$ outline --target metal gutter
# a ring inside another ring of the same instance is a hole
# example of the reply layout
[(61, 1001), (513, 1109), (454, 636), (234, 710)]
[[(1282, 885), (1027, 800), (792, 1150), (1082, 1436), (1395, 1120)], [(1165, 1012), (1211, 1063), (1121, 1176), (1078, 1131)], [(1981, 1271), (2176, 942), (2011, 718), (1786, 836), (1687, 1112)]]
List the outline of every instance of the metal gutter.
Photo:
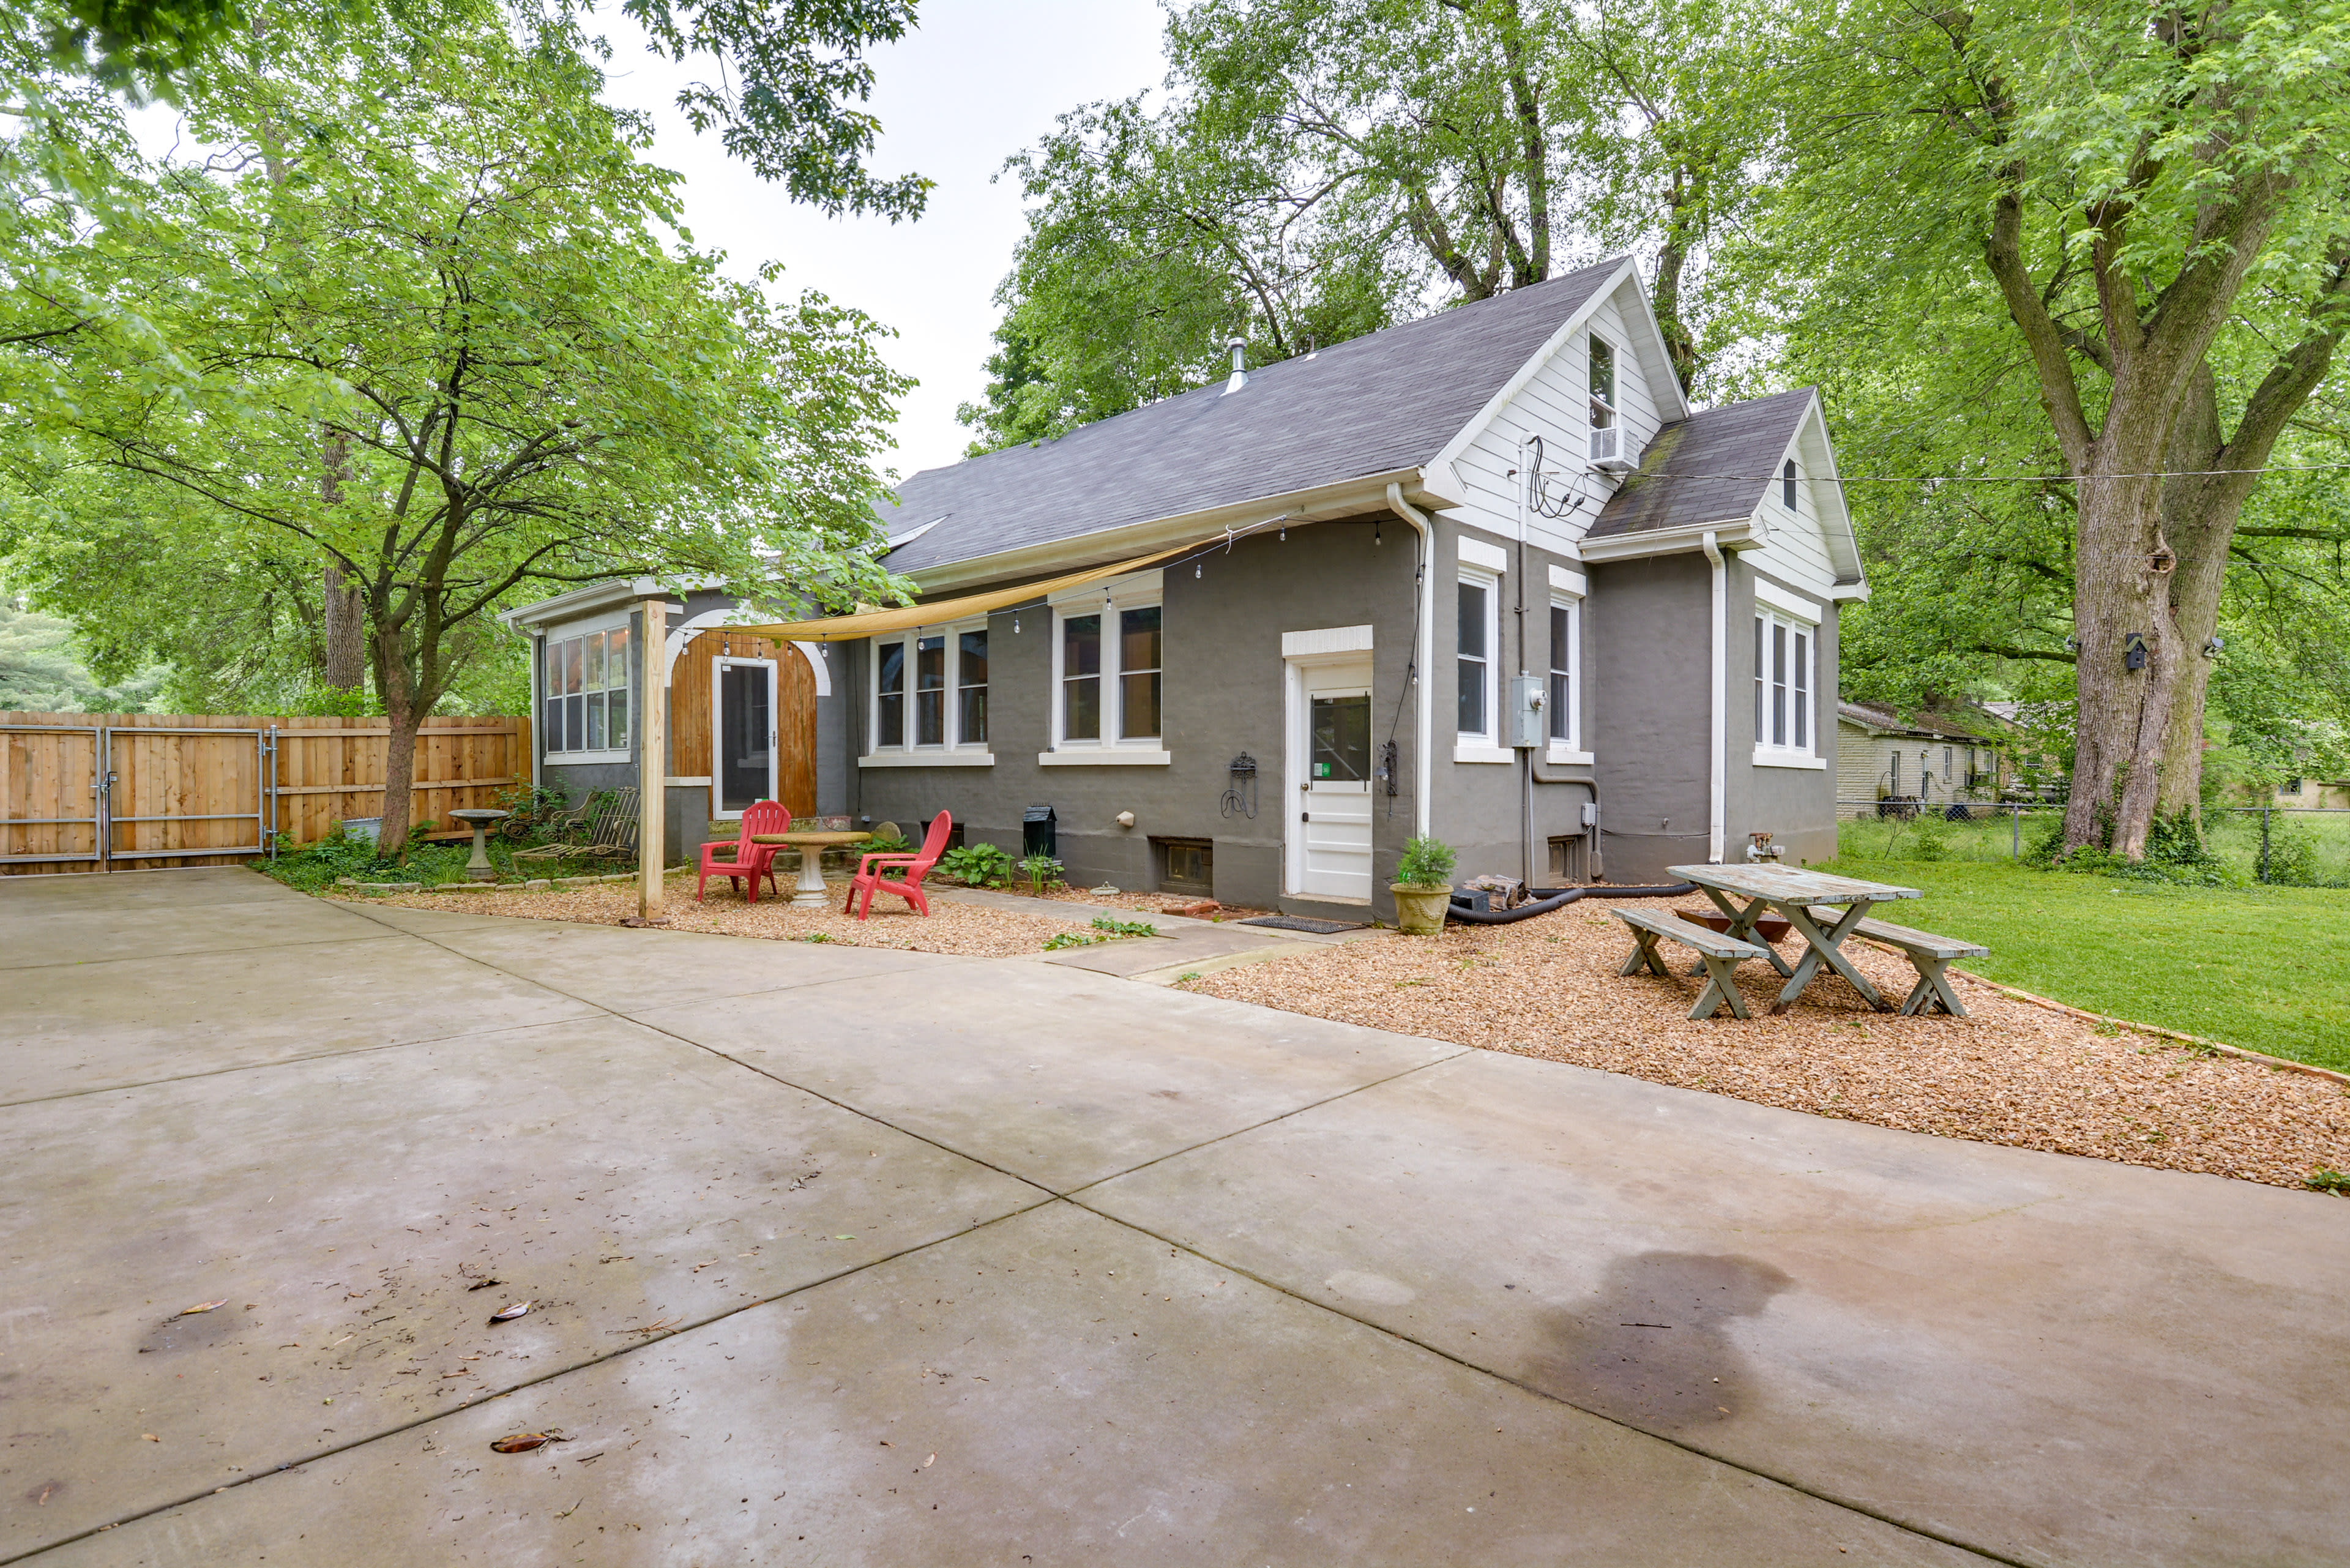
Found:
[(1686, 552), (1702, 552), (1709, 538), (1720, 548), (1731, 549), (1759, 545), (1768, 534), (1755, 525), (1755, 519), (1751, 515), (1597, 538), (1586, 535), (1578, 546), (1585, 562), (1602, 563)]
[(1385, 488), (1388, 508), (1417, 531), (1420, 542), (1416, 634), (1412, 662), (1415, 691), (1415, 836), (1425, 838), (1430, 835), (1431, 814), (1430, 795), (1432, 778), (1432, 712), (1429, 666), (1432, 643), (1434, 578), (1433, 571), (1434, 540), (1430, 519), (1406, 501), (1399, 483), (1391, 483)]

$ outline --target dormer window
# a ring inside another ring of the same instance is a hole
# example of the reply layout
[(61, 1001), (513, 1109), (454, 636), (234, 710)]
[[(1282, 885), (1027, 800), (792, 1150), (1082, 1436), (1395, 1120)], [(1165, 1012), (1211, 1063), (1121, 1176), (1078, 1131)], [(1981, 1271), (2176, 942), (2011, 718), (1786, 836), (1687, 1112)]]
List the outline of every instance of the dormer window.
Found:
[(1797, 494), (1798, 467), (1794, 460), (1791, 459), (1784, 463), (1782, 479), (1782, 502), (1784, 508), (1791, 512), (1797, 511)]

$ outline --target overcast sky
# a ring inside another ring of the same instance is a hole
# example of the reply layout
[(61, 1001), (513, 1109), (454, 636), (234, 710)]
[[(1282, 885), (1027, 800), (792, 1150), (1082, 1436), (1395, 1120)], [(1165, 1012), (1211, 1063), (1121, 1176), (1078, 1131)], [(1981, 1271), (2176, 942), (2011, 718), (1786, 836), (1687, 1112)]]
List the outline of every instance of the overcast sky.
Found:
[(660, 131), (653, 160), (685, 174), (686, 218), (698, 246), (728, 252), (730, 272), (747, 277), (765, 259), (785, 264), (785, 288), (813, 287), (867, 312), (899, 333), (882, 347), (889, 362), (920, 383), (902, 400), (895, 452), (884, 460), (902, 475), (957, 460), (971, 436), (954, 419), (956, 405), (980, 396), (997, 310), (991, 298), (1024, 229), (1017, 187), (991, 181), (1006, 158), (1050, 130), (1055, 116), (1083, 102), (1129, 94), (1159, 82), (1161, 13), (1153, 0), (920, 0), (920, 26), (906, 41), (876, 53), (877, 87), (869, 107), (885, 128), (872, 167), (883, 176), (915, 171), (937, 182), (924, 218), (895, 226), (878, 219), (832, 220), (792, 203), (726, 155), (715, 137), (696, 137), (671, 107), (677, 88), (691, 75), (642, 51), (614, 5), (597, 16), (615, 46), (609, 98), (653, 115)]

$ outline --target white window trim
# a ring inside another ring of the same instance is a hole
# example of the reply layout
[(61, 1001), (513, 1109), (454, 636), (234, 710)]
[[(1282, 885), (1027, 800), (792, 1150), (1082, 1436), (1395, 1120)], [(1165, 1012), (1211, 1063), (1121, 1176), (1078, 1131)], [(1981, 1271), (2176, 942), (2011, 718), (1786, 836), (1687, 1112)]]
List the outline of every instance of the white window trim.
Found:
[[(857, 760), (860, 768), (937, 766), (993, 766), (995, 759), (988, 742), (966, 742), (961, 733), (961, 638), (964, 632), (989, 629), (990, 618), (981, 615), (868, 638), (867, 753)], [(944, 638), (943, 742), (917, 743), (916, 690), (916, 656), (920, 640), (934, 635)], [(878, 742), (879, 705), (879, 672), (882, 648), (893, 644), (905, 645), (902, 742), (887, 747)], [(989, 650), (991, 695), (995, 651), (992, 639)]]
[[(1166, 765), (1172, 761), (1164, 738), (1166, 691), (1164, 597), (1162, 574), (1153, 571), (1055, 595), (1048, 600), (1052, 612), (1049, 689), (1049, 749), (1037, 754), (1038, 765)], [(1118, 634), (1117, 617), (1125, 610), (1152, 607), (1161, 609), (1161, 735), (1128, 739), (1118, 738), (1123, 725), (1121, 667), (1122, 639)], [(1064, 734), (1066, 710), (1063, 684), (1066, 639), (1063, 622), (1068, 618), (1101, 615), (1100, 721), (1103, 733), (1099, 739), (1070, 739)]]
[[(1544, 761), (1558, 764), (1588, 764), (1596, 761), (1593, 753), (1583, 747), (1582, 659), (1581, 600), (1579, 595), (1562, 588), (1557, 580), (1561, 575), (1574, 576), (1579, 585), (1582, 579), (1578, 574), (1562, 574), (1553, 566), (1553, 587), (1549, 608), (1568, 610), (1569, 662), (1567, 666), (1568, 732), (1565, 739), (1546, 735)], [(1552, 662), (1544, 669), (1545, 696), (1556, 655), (1555, 649), (1545, 655)], [(1544, 722), (1546, 731), (1550, 719), (1546, 709)]]
[[(1813, 705), (1806, 727), (1810, 737), (1805, 746), (1773, 745), (1763, 739), (1759, 713), (1753, 756), (1753, 765), (1783, 768), (1825, 770), (1827, 759), (1819, 752), (1820, 742), (1818, 672), (1819, 667), (1819, 623), (1804, 620), (1763, 601), (1759, 592), (1755, 618), (1768, 627), (1774, 624), (1804, 635), (1809, 669), (1794, 672), (1804, 677), (1804, 699)], [(1770, 672), (1765, 669), (1756, 671), (1758, 690), (1768, 692)], [(1790, 684), (1791, 707), (1794, 696), (1794, 682)], [(1765, 638), (1764, 649), (1767, 655), (1769, 639)]]
[[(555, 644), (615, 629), (630, 629), (631, 610), (624, 608), (547, 628), (540, 634), (536, 670), (533, 670), (532, 736), (543, 766), (573, 766), (630, 762), (636, 754), (631, 747), (571, 751), (548, 751), (545, 745), (546, 669), (549, 648)], [(625, 689), (629, 693), (631, 716), (630, 733), (633, 741), (640, 706), (641, 682), (637, 679), (639, 663), (633, 651), (638, 639), (631, 636), (629, 677)]]
[[(1498, 745), (1499, 623), (1501, 573), (1488, 568), (1468, 552), (1472, 542), (1463, 537), (1461, 562), (1456, 573), (1457, 585), (1478, 587), (1485, 591), (1483, 662), (1485, 669), (1483, 729), (1475, 732), (1458, 729), (1458, 675), (1460, 660), (1457, 624), (1454, 642), (1455, 680), (1452, 688), (1455, 723), (1454, 762), (1482, 763), (1515, 762), (1513, 750)], [(1490, 554), (1506, 560), (1504, 554), (1496, 549)]]

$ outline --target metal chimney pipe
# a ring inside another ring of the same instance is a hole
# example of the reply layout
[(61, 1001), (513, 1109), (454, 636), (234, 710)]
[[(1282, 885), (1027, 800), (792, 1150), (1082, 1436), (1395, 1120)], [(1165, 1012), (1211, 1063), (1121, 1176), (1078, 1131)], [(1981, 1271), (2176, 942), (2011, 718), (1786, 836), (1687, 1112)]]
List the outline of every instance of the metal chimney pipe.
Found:
[(1245, 386), (1247, 381), (1245, 358), (1246, 340), (1239, 336), (1227, 340), (1232, 358), (1232, 368), (1224, 390), (1226, 394), (1237, 391)]

